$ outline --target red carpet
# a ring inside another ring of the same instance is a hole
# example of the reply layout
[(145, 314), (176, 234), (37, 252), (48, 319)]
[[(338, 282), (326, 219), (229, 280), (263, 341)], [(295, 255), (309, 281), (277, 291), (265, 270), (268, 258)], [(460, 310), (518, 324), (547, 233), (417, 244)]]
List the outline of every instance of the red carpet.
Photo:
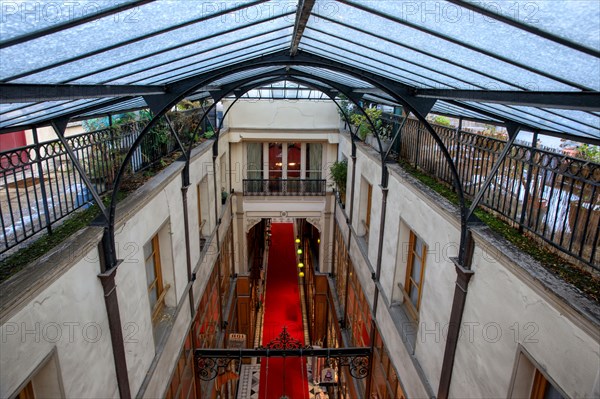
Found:
[[(262, 345), (265, 346), (280, 334), (285, 325), (290, 336), (304, 343), (303, 327), (298, 283), (293, 224), (273, 223), (271, 227), (272, 236), (269, 253), (267, 274)], [(261, 369), (259, 395), (259, 399), (278, 399), (284, 394), (291, 399), (308, 399), (308, 384), (304, 358), (294, 357), (285, 358), (285, 368), (283, 358), (271, 358), (261, 358)]]

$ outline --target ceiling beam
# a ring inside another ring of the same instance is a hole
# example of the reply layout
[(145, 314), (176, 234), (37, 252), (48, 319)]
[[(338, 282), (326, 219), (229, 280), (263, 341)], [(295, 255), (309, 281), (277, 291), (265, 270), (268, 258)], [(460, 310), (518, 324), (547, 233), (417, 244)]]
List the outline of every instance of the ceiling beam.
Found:
[(290, 51), (290, 56), (296, 56), (300, 42), (305, 29), (313, 7), (316, 0), (301, 0), (298, 6), (294, 28), (291, 42)]
[(537, 92), (513, 91), (460, 90), (451, 89), (415, 89), (415, 97), (432, 98), (436, 98), (442, 100), (453, 100), (503, 104), (547, 108), (566, 109), (584, 111), (600, 111), (600, 93), (596, 92)]
[(146, 86), (140, 85), (57, 85), (35, 84), (0, 84), (0, 104), (66, 100), (72, 100), (90, 98), (115, 97), (121, 97), (164, 94), (166, 91), (165, 86), (159, 85)]

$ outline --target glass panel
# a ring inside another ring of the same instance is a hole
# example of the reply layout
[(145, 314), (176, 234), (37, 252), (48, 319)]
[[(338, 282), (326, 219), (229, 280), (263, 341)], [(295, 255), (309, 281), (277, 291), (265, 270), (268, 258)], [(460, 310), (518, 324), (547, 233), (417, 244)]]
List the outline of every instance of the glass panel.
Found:
[(422, 239), (415, 235), (415, 250), (418, 256), (422, 258), (423, 256), (424, 243)]
[(286, 38), (277, 38), (262, 44), (255, 44), (248, 47), (226, 52), (218, 50), (212, 51), (197, 58), (196, 62), (185, 62), (177, 63), (178, 67), (175, 67), (169, 64), (152, 70), (144, 70), (141, 72), (111, 81), (110, 84), (151, 84), (160, 80), (167, 79), (182, 79), (186, 73), (200, 74), (211, 69), (216, 69), (224, 65), (228, 65), (238, 61), (243, 57), (255, 55), (280, 44), (289, 42)]
[(417, 285), (421, 284), (420, 278), (421, 280), (421, 273), (422, 261), (421, 259), (418, 255), (413, 257), (413, 259), (411, 271), (411, 277)]
[[(46, 28), (75, 20), (104, 11), (122, 4), (133, 2), (133, 0), (116, 0), (108, 1), (86, 0), (79, 0), (76, 2), (58, 2), (50, 0), (41, 1), (25, 1), (3, 2), (2, 6), (2, 17), (0, 20), (0, 36), (3, 41), (42, 30)], [(113, 18), (119, 18), (136, 13), (136, 11), (131, 10), (114, 15)]]
[[(486, 50), (522, 64), (590, 87), (597, 91), (600, 87), (600, 61), (594, 57), (568, 48), (520, 29), (467, 10), (446, 1), (428, 0), (418, 3), (416, 13), (409, 10), (404, 2), (359, 1), (368, 7), (396, 17), (407, 22), (450, 37), (464, 43)], [(535, 3), (528, 6), (518, 2), (509, 3), (505, 2), (503, 11), (500, 3), (487, 8), (500, 8), (502, 14), (510, 16), (522, 11), (521, 18), (537, 19)], [(379, 29), (400, 32), (408, 28), (416, 33), (414, 29), (402, 26), (395, 22), (372, 15), (368, 17), (371, 24)], [(361, 15), (366, 18), (365, 12), (349, 7), (340, 6), (340, 14), (347, 18), (346, 10), (351, 15)], [(450, 43), (420, 31), (419, 35), (428, 35), (431, 42), (440, 42), (440, 50), (445, 53)], [(569, 20), (568, 25), (576, 25), (578, 20)], [(505, 62), (496, 59), (497, 65)], [(599, 44), (597, 39), (594, 48)], [(570, 7), (577, 8), (578, 4)]]
[[(595, 0), (561, 1), (546, 0), (531, 2), (516, 2), (512, 0), (497, 0), (492, 3), (488, 3), (487, 10), (496, 13), (501, 13), (520, 22), (581, 44), (594, 48), (598, 48), (598, 27), (597, 20), (589, 16), (600, 16), (600, 2)], [(478, 0), (465, 0), (481, 7), (482, 3)], [(574, 25), (572, 21), (578, 21)]]
[[(556, 115), (550, 114), (546, 111), (531, 107), (507, 106), (497, 104), (479, 103), (468, 102), (468, 104), (481, 109), (525, 123), (539, 128), (572, 133), (573, 134), (585, 135), (587, 134), (596, 137), (600, 137), (600, 129), (587, 126), (571, 120), (567, 120)], [(589, 114), (585, 118), (591, 120), (596, 117)], [(563, 110), (556, 110), (556, 112), (562, 112)]]
[[(415, 86), (416, 82), (408, 78), (404, 78), (389, 72), (380, 69), (376, 69), (372, 67), (362, 64), (358, 61), (352, 60), (351, 63), (349, 59), (342, 56), (338, 56), (321, 50), (313, 46), (307, 45), (306, 48), (309, 48), (312, 53), (316, 54), (329, 59), (349, 65), (390, 79), (399, 82), (403, 83), (407, 85)], [(429, 86), (423, 86), (426, 87), (431, 87)]]
[[(439, 56), (451, 60), (457, 65), (476, 66), (478, 71), (521, 86), (534, 88), (538, 90), (574, 90), (571, 86), (563, 84), (490, 57), (456, 44), (435, 37), (431, 35), (383, 18), (375, 16), (336, 2), (337, 11), (326, 15), (318, 13), (325, 8), (325, 0), (318, 0), (315, 5), (316, 15), (308, 21), (308, 28), (316, 27), (328, 33), (332, 33), (375, 49), (410, 60), (421, 59), (426, 63), (434, 56)], [(320, 19), (319, 15), (325, 16), (339, 22), (362, 29), (368, 34)], [(495, 85), (496, 78), (492, 82), (489, 77), (481, 76), (479, 85), (486, 87)], [(369, 2), (370, 6), (378, 6), (391, 4), (400, 9), (403, 3), (382, 2), (378, 5), (374, 2)], [(389, 42), (389, 37), (397, 37), (402, 39), (402, 44), (410, 49)], [(451, 74), (446, 63), (442, 63), (437, 70)], [(508, 41), (513, 48), (519, 48), (518, 38)], [(584, 68), (593, 69), (587, 62)], [(418, 49), (426, 54), (419, 53), (412, 49)], [(462, 24), (455, 24), (457, 29), (461, 28)], [(386, 12), (392, 14), (392, 10), (387, 8)], [(364, 20), (369, 20), (369, 24), (365, 25)], [(541, 52), (536, 47), (535, 52)], [(571, 61), (565, 63), (570, 65)], [(475, 36), (479, 35), (478, 31)]]
[(145, 263), (146, 270), (147, 276), (147, 283), (148, 287), (156, 280), (156, 276), (154, 258), (155, 257), (151, 256), (150, 257)]
[(153, 310), (155, 308), (157, 301), (158, 296), (157, 293), (157, 287), (154, 287), (149, 293), (150, 308)]
[(301, 143), (288, 143), (287, 154), (287, 179), (300, 179), (301, 163)]
[(282, 153), (282, 143), (269, 143), (269, 179), (282, 179), (282, 164), (283, 160)]
[(145, 245), (144, 243), (143, 249), (144, 259), (148, 259), (152, 253), (153, 252), (152, 241), (148, 241)]
[[(210, 40), (203, 41), (179, 49), (158, 54), (155, 56), (128, 63), (122, 66), (80, 79), (73, 81), (77, 83), (118, 82), (132, 82), (137, 79), (146, 78), (168, 71), (185, 71), (186, 67), (193, 66), (195, 67), (210, 61), (215, 62), (220, 58), (233, 59), (232, 55), (242, 56), (255, 50), (255, 46), (264, 46), (268, 43), (272, 44), (277, 43), (290, 33), (290, 29), (286, 29), (246, 40), (242, 37), (237, 40), (232, 40), (231, 36), (227, 35)], [(75, 67), (70, 77), (76, 77), (81, 74)], [(246, 37), (257, 36), (249, 34), (257, 31), (244, 32)], [(151, 49), (157, 50), (153, 46)]]
[[(484, 87), (479, 85), (481, 78), (480, 74), (458, 67), (452, 65), (434, 58), (423, 56), (414, 51), (406, 50), (413, 57), (395, 57), (388, 51), (384, 51), (350, 42), (346, 37), (337, 37), (330, 34), (325, 34), (317, 31), (315, 25), (315, 29), (305, 31), (304, 38), (312, 37), (342, 48), (347, 48), (364, 55), (381, 61), (380, 63), (361, 57), (361, 61), (370, 65), (382, 67), (381, 62), (384, 62), (389, 66), (390, 64), (406, 70), (413, 71), (427, 77), (441, 81), (453, 87), (464, 89), (482, 88)], [(493, 81), (498, 90), (510, 90), (515, 88), (511, 85), (507, 85), (499, 81)], [(339, 54), (344, 54), (339, 50), (335, 50)], [(422, 58), (428, 58), (426, 61)]]
[[(142, 84), (162, 84), (176, 80), (180, 80), (203, 73), (213, 71), (226, 66), (228, 67), (237, 63), (246, 61), (255, 58), (260, 55), (261, 56), (285, 49), (289, 47), (289, 43), (287, 39), (282, 39), (280, 44), (271, 46), (267, 45), (256, 49), (250, 53), (246, 54), (242, 57), (235, 57), (222, 61), (223, 62), (212, 63), (205, 65), (201, 68), (194, 68), (185, 72), (177, 71), (177, 73), (165, 75), (159, 80), (154, 80), (157, 78), (143, 80), (135, 83)], [(273, 67), (273, 69), (277, 69), (281, 67)]]
[[(71, 59), (80, 55), (95, 51), (149, 34), (168, 29), (184, 23), (200, 19), (205, 21), (164, 33), (154, 38), (154, 43), (149, 43), (155, 47), (160, 43), (180, 42), (182, 37), (195, 37), (200, 33), (204, 35), (218, 32), (244, 18), (243, 13), (251, 10), (243, 10), (207, 20), (211, 16), (222, 10), (249, 2), (249, 0), (221, 3), (217, 6), (212, 0), (194, 0), (181, 7), (179, 0), (153, 2), (124, 13), (99, 19), (76, 27), (49, 35), (18, 45), (2, 49), (0, 55), (3, 60), (15, 60), (4, 64), (0, 73), (3, 78), (23, 72), (22, 54), (36, 54), (36, 57), (29, 57), (26, 69), (31, 70), (59, 61)], [(147, 47), (144, 52), (149, 53)]]
[(410, 291), (409, 296), (412, 303), (416, 308), (418, 304), (418, 297), (419, 293), (418, 290), (415, 285), (411, 284), (410, 287)]
[[(331, 71), (323, 68), (311, 67), (299, 66), (295, 66), (293, 69), (310, 74), (311, 75), (325, 78), (332, 81), (356, 88), (373, 88), (372, 85), (364, 81), (349, 75), (343, 73)], [(323, 86), (323, 83), (315, 82)]]

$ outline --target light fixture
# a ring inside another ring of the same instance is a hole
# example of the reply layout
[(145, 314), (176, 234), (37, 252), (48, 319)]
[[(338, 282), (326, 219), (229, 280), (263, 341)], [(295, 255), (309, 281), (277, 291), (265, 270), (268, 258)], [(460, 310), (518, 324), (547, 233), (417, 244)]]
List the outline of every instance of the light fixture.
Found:
[(320, 238), (318, 238), (317, 241), (318, 244), (322, 243), (321, 242)]
[(302, 277), (300, 278), (304, 277), (304, 272), (300, 271), (298, 275), (300, 276), (298, 277)]
[(296, 166), (296, 163), (295, 162), (292, 162), (288, 163), (288, 166)]
[(298, 265), (299, 268), (303, 268), (304, 266), (305, 265), (301, 262), (299, 262)]
[(296, 244), (297, 242), (297, 244), (301, 242), (300, 238), (298, 237), (296, 237), (295, 242)]
[(301, 248), (298, 248), (297, 252), (299, 256), (300, 255), (303, 253), (303, 252)]

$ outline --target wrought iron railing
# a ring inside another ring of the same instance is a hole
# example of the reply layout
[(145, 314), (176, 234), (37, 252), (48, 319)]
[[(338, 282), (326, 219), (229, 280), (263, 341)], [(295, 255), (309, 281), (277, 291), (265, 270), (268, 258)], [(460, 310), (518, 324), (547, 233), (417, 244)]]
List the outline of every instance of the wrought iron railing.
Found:
[(326, 180), (316, 179), (243, 179), (243, 194), (246, 196), (298, 196), (302, 195), (309, 196), (318, 196), (325, 195), (326, 189)]
[[(555, 247), (600, 271), (599, 237), (600, 233), (600, 164), (585, 161), (529, 146), (514, 145), (483, 197), (481, 204), (522, 230), (526, 230)], [(472, 198), (483, 184), (505, 143), (501, 140), (435, 125), (436, 130), (454, 159), (467, 197)], [(449, 184), (453, 181), (449, 168), (432, 137), (418, 121), (409, 118), (401, 134), (400, 145), (400, 157), (411, 164)]]
[[(55, 140), (12, 149), (0, 153), (0, 254), (44, 230), (51, 234), (53, 224), (76, 210), (90, 205), (92, 197), (60, 141)], [(98, 192), (102, 194), (112, 189), (112, 184), (122, 160), (143, 127), (137, 122), (116, 127), (67, 137), (67, 141)], [(129, 163), (129, 172), (142, 171), (176, 149), (176, 140), (163, 126), (158, 126), (156, 132), (146, 135)]]

